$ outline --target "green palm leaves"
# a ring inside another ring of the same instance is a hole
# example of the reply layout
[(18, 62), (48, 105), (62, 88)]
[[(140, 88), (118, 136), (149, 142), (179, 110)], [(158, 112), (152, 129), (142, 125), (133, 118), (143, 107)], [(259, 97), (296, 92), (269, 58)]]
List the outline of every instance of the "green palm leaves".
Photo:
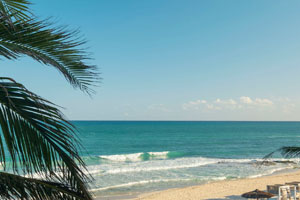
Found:
[(74, 191), (62, 184), (58, 183), (41, 180), (38, 179), (28, 178), (2, 172), (0, 172), (0, 187), (1, 199), (11, 200), (14, 199), (25, 199), (54, 200), (52, 199), (61, 200), (68, 200), (74, 198), (80, 199), (84, 199), (81, 194)]
[(0, 0), (0, 14), (1, 18), (6, 20), (6, 21), (11, 23), (14, 21), (21, 21), (29, 18), (30, 13), (28, 9), (29, 1), (25, 0)]
[(273, 156), (274, 153), (279, 152), (286, 158), (292, 158), (299, 157), (300, 155), (300, 147), (292, 146), (284, 146), (286, 147), (282, 147), (275, 151), (271, 153), (266, 156), (265, 157), (265, 158), (269, 158)]
[[(7, 78), (0, 78), (0, 123), (3, 135), (0, 139), (0, 160), (5, 170), (6, 168), (6, 157), (4, 149), (4, 142), (5, 142), (11, 158), (13, 171), (18, 172), (20, 167), (27, 174), (37, 173), (44, 176), (44, 178), (55, 181), (64, 182), (65, 187), (72, 188), (82, 192), (82, 197), (86, 196), (89, 200), (89, 195), (84, 184), (87, 178), (84, 174), (84, 164), (79, 156), (74, 143), (76, 143), (74, 130), (71, 124), (66, 121), (58, 109), (53, 104), (29, 91), (22, 85)], [(81, 168), (77, 165), (81, 165)]]
[(34, 20), (30, 20), (25, 23), (21, 22), (14, 22), (12, 26), (4, 20), (0, 20), (0, 54), (8, 59), (15, 59), (22, 55), (27, 55), (40, 62), (57, 68), (74, 87), (77, 87), (84, 91), (89, 93), (93, 91), (89, 88), (97, 81), (97, 74), (95, 66), (84, 64), (88, 57), (84, 51), (76, 48), (85, 42), (74, 40), (73, 38), (76, 32), (66, 32), (63, 28), (51, 29), (46, 29), (51, 25), (45, 22), (35, 22)]
[[(0, 125), (2, 133), (0, 137), (0, 160), (3, 170), (0, 174), (0, 199), (7, 199), (68, 199), (72, 200), (83, 199), (92, 199), (86, 185), (89, 180), (84, 163), (78, 153), (78, 144), (74, 127), (66, 120), (56, 105), (27, 90), (24, 86), (10, 78), (0, 77)], [(74, 87), (88, 93), (94, 92), (89, 88), (97, 83), (98, 77), (95, 66), (85, 64), (89, 58), (86, 52), (78, 47), (84, 43), (76, 37), (76, 32), (69, 32), (62, 28), (55, 28), (50, 24), (44, 21), (37, 21), (28, 10), (29, 1), (24, 0), (0, 0), (0, 57), (12, 60), (25, 55), (30, 57), (44, 64), (54, 67), (59, 70)], [(38, 174), (40, 178), (33, 178), (33, 174)], [(6, 164), (9, 156), (11, 165)]]

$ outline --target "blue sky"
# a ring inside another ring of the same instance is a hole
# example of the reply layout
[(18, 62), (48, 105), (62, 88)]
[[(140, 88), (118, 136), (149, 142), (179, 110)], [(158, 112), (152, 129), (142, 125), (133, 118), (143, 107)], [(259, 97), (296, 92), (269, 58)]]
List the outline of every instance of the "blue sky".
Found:
[(94, 62), (99, 68), (103, 79), (100, 87), (95, 89), (98, 93), (91, 98), (78, 90), (74, 90), (55, 69), (35, 62), (27, 58), (23, 58), (18, 61), (2, 61), (5, 71), (1, 74), (12, 77), (40, 95), (64, 107), (64, 112), (69, 119), (100, 120), (300, 120), (300, 11), (300, 1), (256, 0), (247, 1), (233, 0), (119, 0), (89, 0), (39, 1), (35, 0), (32, 8), (38, 17), (45, 18), (51, 16), (58, 24), (67, 25), (71, 28), (79, 28), (82, 34), (88, 41), (89, 51), (93, 53)]

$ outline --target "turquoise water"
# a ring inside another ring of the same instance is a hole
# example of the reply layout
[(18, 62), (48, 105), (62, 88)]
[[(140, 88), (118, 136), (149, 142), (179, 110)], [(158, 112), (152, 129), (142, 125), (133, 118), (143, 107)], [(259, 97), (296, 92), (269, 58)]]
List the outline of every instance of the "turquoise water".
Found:
[[(300, 141), (300, 122), (157, 122), (149, 122), (97, 121), (73, 121), (80, 132), (79, 136), (85, 149), (82, 155), (88, 166), (89, 171), (93, 175), (95, 180), (91, 185), (92, 190), (99, 196), (134, 194), (141, 192), (150, 191), (172, 187), (177, 187), (202, 183), (210, 181), (267, 175), (279, 170), (295, 167), (294, 165), (278, 163), (270, 166), (257, 166), (256, 162), (266, 155), (282, 146), (298, 145)], [(274, 159), (278, 160), (280, 155), (276, 155)]]

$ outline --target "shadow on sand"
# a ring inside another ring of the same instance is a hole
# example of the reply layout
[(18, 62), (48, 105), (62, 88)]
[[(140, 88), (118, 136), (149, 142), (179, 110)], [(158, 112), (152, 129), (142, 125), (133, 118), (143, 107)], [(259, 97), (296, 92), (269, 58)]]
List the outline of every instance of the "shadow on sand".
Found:
[(245, 198), (243, 198), (239, 195), (233, 195), (229, 196), (224, 197), (226, 198), (221, 198), (207, 199), (208, 200), (243, 200), (241, 199), (245, 200)]

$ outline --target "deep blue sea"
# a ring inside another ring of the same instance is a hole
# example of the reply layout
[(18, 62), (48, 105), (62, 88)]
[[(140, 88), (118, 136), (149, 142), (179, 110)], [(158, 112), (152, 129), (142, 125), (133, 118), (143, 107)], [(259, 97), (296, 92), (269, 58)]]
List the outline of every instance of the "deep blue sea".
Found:
[[(136, 121), (73, 121), (79, 132), (79, 136), (85, 149), (82, 153), (82, 157), (86, 161), (89, 170), (95, 180), (91, 184), (92, 191), (99, 196), (125, 195), (158, 190), (173, 187), (179, 187), (219, 180), (250, 177), (256, 177), (271, 174), (277, 171), (295, 167), (293, 164), (275, 163), (269, 166), (256, 165), (265, 155), (283, 146), (300, 146), (300, 122), (211, 122), (207, 121), (199, 122)], [(276, 154), (274, 160), (281, 160), (280, 154)]]

